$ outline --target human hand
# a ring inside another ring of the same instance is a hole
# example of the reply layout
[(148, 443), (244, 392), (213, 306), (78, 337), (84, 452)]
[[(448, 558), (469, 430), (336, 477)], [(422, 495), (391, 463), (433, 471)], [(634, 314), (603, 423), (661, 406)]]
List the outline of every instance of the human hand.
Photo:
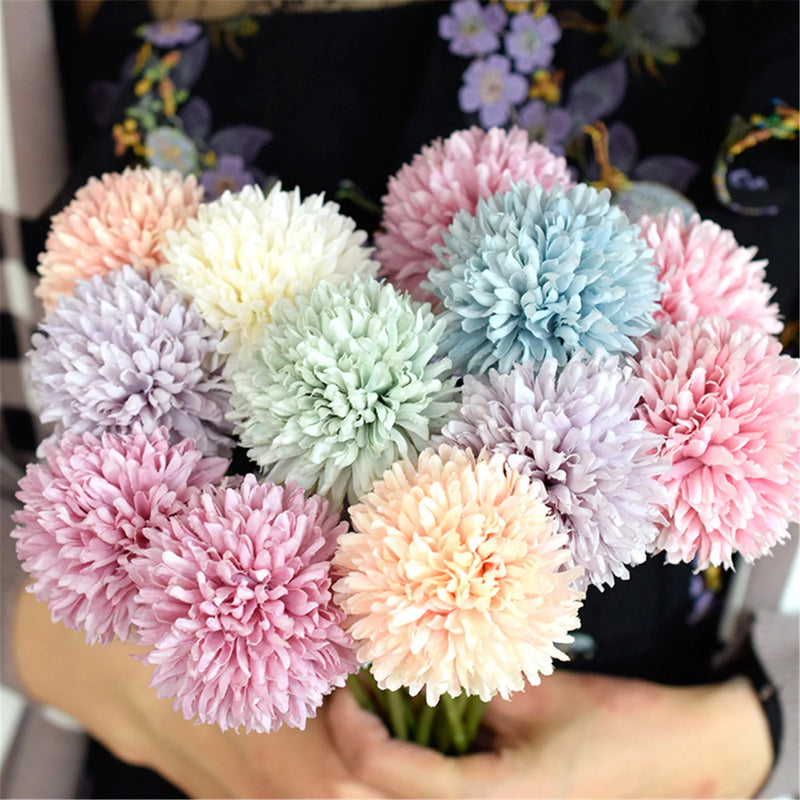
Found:
[(103, 646), (86, 644), (81, 634), (51, 622), (47, 606), (24, 592), (18, 603), (14, 636), (18, 672), (33, 699), (55, 706), (77, 719), (92, 735), (125, 762), (152, 768), (191, 797), (327, 797), (382, 797), (379, 790), (360, 784), (335, 751), (325, 722), (326, 708), (320, 709), (317, 718), (308, 721), (304, 732), (286, 727), (269, 734), (239, 734), (230, 730), (224, 732), (212, 725), (194, 724), (172, 709), (172, 701), (158, 698), (154, 689), (149, 687), (150, 668), (133, 656), (144, 654), (145, 648), (118, 642)]
[(538, 797), (561, 798), (752, 797), (766, 779), (772, 760), (768, 725), (749, 682), (745, 678), (702, 687), (668, 687), (641, 681), (560, 671), (507, 701), (496, 699), (491, 702), (484, 722), (494, 735), (494, 752), (447, 759), (434, 751), (390, 739), (381, 722), (358, 707), (345, 691), (335, 693), (326, 719), (345, 763), (362, 779), (392, 795), (406, 797)]

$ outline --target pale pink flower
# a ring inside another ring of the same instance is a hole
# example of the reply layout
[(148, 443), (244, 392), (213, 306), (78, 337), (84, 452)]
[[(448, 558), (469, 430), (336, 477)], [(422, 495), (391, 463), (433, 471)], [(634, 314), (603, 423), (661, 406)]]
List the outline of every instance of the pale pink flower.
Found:
[(800, 367), (796, 359), (781, 354), (780, 342), (756, 328), (718, 318), (703, 318), (692, 324), (685, 322), (665, 326), (659, 336), (647, 337), (641, 342), (637, 369), (646, 382), (639, 413), (650, 431), (664, 438), (659, 454), (669, 458), (672, 466), (659, 478), (671, 496), (664, 525), (654, 543), (655, 552), (664, 551), (670, 563), (691, 562), (696, 555), (698, 568), (714, 565), (731, 566), (733, 554), (738, 552), (750, 563), (787, 537), (787, 521), (800, 517)]
[(13, 516), (18, 527), (11, 535), (17, 539), (17, 552), (24, 570), (34, 578), (31, 591), (49, 605), (53, 619), (77, 630), (84, 630), (87, 641), (107, 643), (114, 639), (127, 640), (135, 607), (136, 586), (130, 574), (130, 564), (141, 552), (157, 547), (171, 517), (181, 512), (205, 483), (220, 480), (229, 463), (223, 458), (204, 458), (189, 439), (170, 447), (165, 428), (152, 434), (102, 435), (66, 433), (58, 443), (44, 443), (45, 464), (29, 465), (17, 496), (25, 506)]
[(151, 550), (133, 564), (134, 574), (141, 588), (137, 601), (141, 605), (135, 621), (143, 644), (153, 647), (146, 660), (154, 666), (152, 682), (161, 697), (174, 697), (174, 707), (188, 719), (196, 718), (201, 722), (265, 733), (286, 724), (301, 729), (334, 688), (342, 685), (356, 666), (353, 642), (342, 630), (343, 613), (332, 603), (330, 561), (338, 535), (347, 527), (318, 494), (306, 499), (300, 486), (285, 488), (266, 481), (260, 484), (252, 473), (241, 481), (207, 489), (193, 507), (173, 520), (163, 551)]
[(342, 576), (334, 586), (335, 598), (348, 615), (348, 631), (359, 644), (357, 656), (361, 663), (369, 663), (380, 688), (394, 690), (405, 686), (413, 696), (424, 689), (428, 704), (434, 705), (443, 693), (477, 695), (486, 701), (498, 692), (503, 698), (552, 672), (553, 660), (565, 657), (555, 644), (572, 641), (567, 632), (579, 626), (577, 614), (583, 595), (570, 586), (582, 569), (561, 570), (570, 557), (567, 534), (556, 533), (541, 484), (509, 468), (502, 454), (474, 456), (470, 451), (442, 445), (439, 450), (425, 449), (415, 465), (408, 460), (396, 463), (358, 504), (349, 509), (354, 532), (341, 537), (334, 564)]
[(487, 131), (473, 127), (453, 134), (445, 140), (437, 139), (423, 148), (389, 180), (388, 193), (383, 199), (385, 232), (376, 233), (377, 257), (383, 268), (383, 274), (397, 287), (410, 292), (418, 300), (436, 301), (435, 296), (419, 286), (431, 268), (440, 265), (433, 248), (442, 244), (443, 236), (458, 211), (462, 209), (474, 215), (480, 199), (508, 189), (512, 183), (524, 180), (532, 185), (541, 184), (548, 192), (557, 183), (566, 188), (573, 184), (565, 159), (557, 156), (541, 144), (530, 141), (526, 130), (513, 128), (508, 132), (498, 127)]
[(47, 310), (53, 310), (60, 295), (72, 293), (76, 281), (96, 275), (104, 275), (127, 264), (146, 273), (164, 262), (165, 231), (181, 229), (188, 218), (196, 215), (202, 196), (202, 190), (193, 175), (185, 178), (176, 171), (165, 172), (155, 168), (126, 168), (122, 173), (106, 173), (99, 178), (91, 177), (65, 208), (53, 217), (43, 253), (39, 257), (40, 282), (36, 290)]
[(777, 304), (769, 302), (775, 290), (765, 281), (767, 260), (754, 260), (756, 248), (739, 246), (732, 232), (709, 220), (702, 220), (696, 213), (687, 221), (681, 209), (674, 209), (664, 215), (640, 217), (641, 236), (655, 252), (654, 262), (658, 269), (658, 280), (664, 285), (659, 310), (655, 315), (657, 320), (676, 322), (683, 320), (693, 323), (701, 317), (717, 316), (758, 326), (768, 333), (779, 333), (782, 328)]

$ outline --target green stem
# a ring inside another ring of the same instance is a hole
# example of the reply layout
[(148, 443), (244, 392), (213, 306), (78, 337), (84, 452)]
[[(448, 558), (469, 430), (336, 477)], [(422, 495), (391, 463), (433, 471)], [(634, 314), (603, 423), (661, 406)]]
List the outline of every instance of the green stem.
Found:
[(465, 723), (466, 732), (470, 745), (474, 741), (488, 704), (476, 695), (468, 699)]
[(347, 679), (347, 685), (360, 707), (377, 714), (377, 710), (369, 693), (364, 686), (360, 678), (360, 674), (357, 673), (349, 676)]
[(386, 705), (393, 734), (395, 738), (402, 740), (408, 740), (408, 730), (402, 693), (398, 691), (388, 691), (386, 694)]
[(436, 706), (429, 706), (426, 702), (420, 710), (417, 717), (417, 722), (414, 740), (416, 744), (423, 746), (429, 746), (433, 724), (437, 711)]
[(463, 695), (455, 698), (445, 693), (440, 699), (440, 702), (443, 706), (452, 738), (453, 746), (459, 756), (466, 753), (469, 747), (469, 743), (463, 723), (462, 717), (464, 704), (463, 699)]

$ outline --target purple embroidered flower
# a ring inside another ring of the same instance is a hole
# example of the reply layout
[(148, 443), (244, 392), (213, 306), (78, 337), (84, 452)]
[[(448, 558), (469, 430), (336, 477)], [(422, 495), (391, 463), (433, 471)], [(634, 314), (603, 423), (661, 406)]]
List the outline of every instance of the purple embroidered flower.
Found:
[(450, 13), (439, 18), (439, 35), (450, 42), (449, 48), (452, 53), (462, 56), (477, 56), (496, 52), (500, 44), (498, 34), (505, 26), (507, 17), (503, 8), (498, 4), (492, 4), (485, 8), (476, 0), (459, 0), (451, 4)]
[(202, 25), (190, 20), (178, 20), (149, 23), (141, 29), (140, 34), (144, 39), (159, 47), (170, 48), (191, 43), (202, 33)]
[(569, 137), (572, 125), (572, 121), (568, 112), (562, 108), (553, 108), (549, 111), (546, 104), (542, 100), (534, 99), (521, 108), (518, 115), (519, 126), (527, 130), (531, 140), (541, 143), (556, 155), (563, 155), (566, 141)]
[(161, 126), (149, 132), (145, 139), (146, 156), (149, 165), (165, 171), (176, 170), (185, 176), (193, 173), (197, 167), (198, 155), (195, 145), (190, 139), (177, 129), (166, 126)]
[(493, 55), (485, 60), (475, 60), (464, 73), (464, 84), (459, 91), (459, 104), (461, 109), (467, 113), (478, 111), (480, 123), (485, 129), (505, 124), (509, 117), (511, 106), (521, 102), (527, 95), (528, 85), (523, 77), (511, 71), (511, 63), (508, 58), (500, 55)]
[(244, 159), (239, 155), (223, 154), (219, 156), (215, 169), (204, 172), (201, 178), (201, 183), (205, 191), (205, 198), (210, 201), (217, 198), (227, 190), (235, 193), (239, 191), (245, 186), (255, 182), (255, 176), (246, 166)]
[(538, 18), (529, 13), (521, 13), (513, 16), (511, 20), (511, 30), (505, 37), (506, 52), (514, 59), (516, 69), (524, 73), (532, 72), (535, 68), (543, 68), (550, 65), (554, 56), (553, 45), (561, 39), (561, 29), (553, 16), (548, 14)]

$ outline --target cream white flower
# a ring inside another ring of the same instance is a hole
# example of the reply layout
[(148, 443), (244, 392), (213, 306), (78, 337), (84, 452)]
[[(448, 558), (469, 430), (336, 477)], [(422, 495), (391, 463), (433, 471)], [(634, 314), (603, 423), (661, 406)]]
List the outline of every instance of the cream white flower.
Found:
[(287, 193), (277, 183), (266, 197), (259, 187), (249, 186), (236, 194), (226, 192), (214, 202), (201, 206), (196, 218), (182, 230), (168, 234), (165, 271), (182, 291), (193, 299), (206, 322), (225, 332), (219, 351), (230, 355), (252, 343), (263, 326), (270, 322), (273, 305), (280, 299), (293, 297), (298, 290), (308, 290), (323, 279), (335, 283), (355, 275), (370, 276), (375, 274), (378, 264), (371, 259), (371, 249), (364, 246), (367, 234), (356, 229), (354, 220), (340, 213), (338, 204), (325, 201), (323, 195), (312, 195), (302, 200), (298, 188)]

